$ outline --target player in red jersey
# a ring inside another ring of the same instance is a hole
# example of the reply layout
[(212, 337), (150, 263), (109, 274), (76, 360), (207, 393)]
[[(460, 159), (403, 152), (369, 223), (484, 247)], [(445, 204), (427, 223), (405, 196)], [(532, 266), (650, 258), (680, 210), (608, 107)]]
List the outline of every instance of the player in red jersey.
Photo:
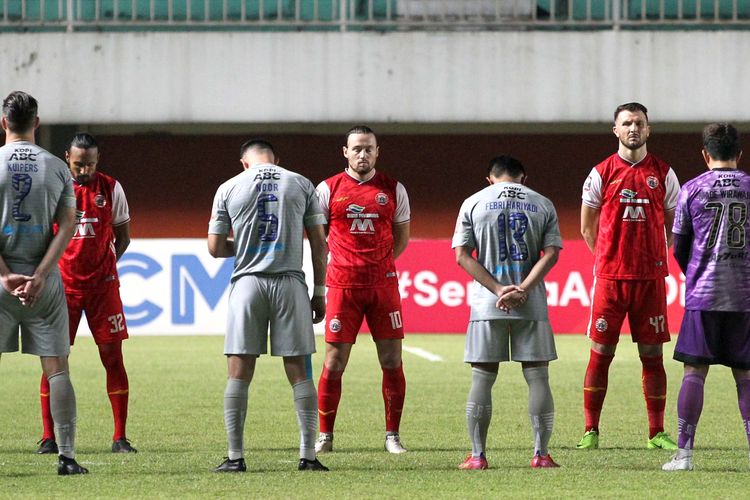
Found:
[(619, 151), (597, 165), (588, 176), (583, 189), (580, 232), (595, 257), (595, 283), (590, 320), (587, 334), (592, 341), (589, 361), (584, 381), (585, 434), (576, 447), (582, 449), (598, 448), (599, 438), (599, 420), (607, 388), (609, 366), (614, 356), (622, 324), (627, 314), (633, 339), (637, 344), (642, 366), (642, 378), (649, 423), (648, 448), (676, 449), (676, 444), (664, 430), (664, 413), (667, 385), (662, 356), (662, 343), (670, 341), (666, 312), (665, 278), (667, 274), (667, 248), (671, 243), (671, 230), (679, 187), (676, 175), (668, 164), (648, 152), (646, 145), (650, 132), (646, 106), (633, 102), (618, 106), (615, 111), (613, 132), (619, 139)]
[[(86, 313), (88, 324), (98, 348), (101, 360), (106, 370), (106, 385), (113, 412), (115, 427), (112, 446), (112, 452), (130, 453), (136, 451), (125, 436), (129, 389), (127, 374), (124, 366), (121, 346), (122, 340), (128, 337), (120, 294), (116, 262), (129, 246), (129, 210), (123, 189), (118, 181), (98, 171), (99, 151), (97, 141), (90, 134), (78, 133), (73, 138), (65, 156), (73, 178), (79, 219), (72, 239), (59, 262), (68, 307), (70, 344), (74, 343), (82, 312)], [(42, 375), (40, 392), (44, 433), (37, 453), (57, 453), (49, 404), (49, 385), (46, 377)]]
[(402, 340), (404, 336), (397, 276), (394, 262), (407, 246), (410, 228), (410, 211), (408, 197), (402, 184), (375, 170), (379, 150), (375, 134), (369, 127), (357, 126), (347, 131), (347, 144), (342, 150), (349, 164), (344, 171), (322, 182), (317, 189), (328, 224), (328, 242), (330, 253), (327, 276), (326, 355), (318, 389), (319, 398), (320, 436), (316, 444), (316, 452), (332, 451), (333, 429), (341, 394), (341, 379), (363, 320), (366, 319), (374, 340), (383, 374), (382, 391), (385, 407), (386, 432), (385, 449), (393, 454), (406, 452), (400, 441), (399, 428), (406, 390), (406, 384), (402, 368)]

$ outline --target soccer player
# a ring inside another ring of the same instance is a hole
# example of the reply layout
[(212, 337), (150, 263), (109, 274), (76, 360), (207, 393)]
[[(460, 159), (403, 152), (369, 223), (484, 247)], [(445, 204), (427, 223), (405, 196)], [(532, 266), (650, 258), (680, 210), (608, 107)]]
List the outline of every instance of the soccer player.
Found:
[[(73, 345), (82, 314), (85, 310), (88, 324), (98, 348), (101, 361), (106, 371), (106, 386), (114, 417), (114, 433), (111, 452), (136, 453), (126, 436), (129, 385), (122, 354), (122, 340), (128, 337), (122, 302), (119, 293), (119, 283), (116, 262), (129, 246), (129, 209), (122, 186), (113, 178), (97, 170), (99, 159), (99, 149), (95, 138), (85, 133), (77, 133), (64, 154), (72, 175), (78, 211), (80, 215), (76, 230), (59, 263), (63, 281), (68, 309), (70, 344)], [(43, 429), (43, 434), (37, 453), (57, 453), (58, 448), (54, 438), (49, 397), (49, 384), (46, 376), (42, 374), (40, 389)]]
[(595, 283), (588, 333), (591, 343), (590, 357), (584, 380), (585, 434), (577, 445), (578, 449), (598, 449), (600, 416), (608, 385), (608, 369), (614, 357), (624, 317), (628, 316), (632, 339), (637, 345), (642, 365), (642, 384), (647, 410), (649, 426), (647, 448), (676, 449), (676, 444), (664, 430), (664, 413), (667, 390), (667, 382), (662, 359), (662, 344), (670, 340), (666, 311), (665, 278), (667, 274), (667, 248), (671, 243), (671, 230), (665, 238), (665, 229), (671, 229), (679, 186), (675, 173), (667, 163), (647, 152), (647, 142), (650, 132), (646, 107), (636, 101), (616, 107), (613, 131), (619, 142), (618, 151), (593, 168), (583, 187), (581, 215), (581, 233), (595, 260)]
[(496, 380), (500, 361), (519, 361), (529, 389), (528, 410), (534, 438), (534, 454), (530, 465), (534, 468), (558, 467), (547, 451), (554, 420), (554, 403), (548, 380), (548, 363), (557, 358), (553, 334), (548, 318), (546, 291), (543, 279), (557, 261), (562, 244), (556, 211), (551, 201), (524, 185), (526, 174), (522, 162), (510, 156), (499, 156), (490, 161), (486, 176), (490, 185), (465, 200), (460, 209), (452, 241), (457, 263), (478, 283), (471, 301), (471, 315), (467, 330), (464, 360), (472, 366), (472, 383), (466, 406), (467, 427), (472, 444), (472, 453), (458, 469), (487, 469), (486, 438), (492, 415), (492, 387)]
[[(317, 429), (317, 396), (313, 381), (307, 374), (309, 355), (316, 350), (312, 323), (322, 321), (325, 315), (324, 286), (326, 269), (327, 249), (323, 227), (324, 220), (313, 184), (301, 175), (279, 167), (272, 145), (262, 140), (249, 140), (241, 146), (240, 155), (244, 171), (221, 185), (215, 194), (208, 234), (208, 250), (213, 257), (234, 257), (234, 265), (230, 289), (225, 353), (228, 363), (228, 379), (224, 395), (224, 416), (228, 442), (228, 458), (214, 470), (220, 472), (245, 472), (243, 437), (249, 389), (258, 356), (267, 352), (269, 325), (272, 356), (282, 356), (286, 375), (293, 389), (294, 404), (300, 431), (300, 457), (298, 470), (329, 470), (316, 459), (314, 446)], [(311, 300), (308, 296), (302, 265), (303, 253), (303, 231), (307, 233), (311, 250), (315, 288)]]
[(684, 375), (677, 402), (678, 422), (678, 449), (671, 461), (663, 465), (662, 470), (693, 470), (692, 452), (696, 430), (703, 406), (704, 384), (710, 365), (718, 364), (730, 367), (736, 383), (739, 407), (744, 429), (750, 446), (750, 263), (748, 259), (747, 236), (750, 231), (747, 208), (750, 201), (750, 176), (736, 167), (742, 152), (737, 128), (727, 123), (712, 123), (703, 129), (703, 158), (710, 170), (686, 183), (680, 191), (673, 228), (674, 238), (674, 254), (686, 278), (685, 311), (673, 358), (684, 363)]
[[(16, 90), (3, 100), (2, 121), (6, 142), (0, 149), (0, 225), (3, 229), (0, 235), (0, 352), (16, 352), (19, 348), (19, 327), (21, 335), (23, 352), (39, 356), (43, 370), (49, 381), (49, 398), (56, 439), (59, 446), (58, 475), (71, 475), (88, 473), (75, 461), (76, 398), (69, 374), (67, 358), (70, 348), (67, 311), (64, 292), (57, 263), (73, 233), (75, 222), (75, 198), (69, 171), (64, 162), (35, 144), (35, 131), (39, 124), (37, 101), (28, 94)], [(53, 226), (56, 222), (60, 230), (53, 236)]]
[(324, 365), (319, 382), (320, 435), (316, 445), (317, 452), (332, 452), (334, 425), (342, 391), (342, 377), (362, 323), (365, 318), (374, 339), (382, 372), (382, 392), (385, 408), (385, 450), (396, 455), (407, 451), (400, 442), (399, 429), (406, 390), (406, 384), (402, 366), (402, 340), (404, 336), (400, 295), (394, 260), (406, 249), (410, 228), (410, 211), (407, 193), (402, 184), (374, 169), (380, 151), (374, 132), (367, 126), (355, 126), (347, 132), (343, 155), (348, 160), (345, 170), (319, 184), (317, 188), (328, 225), (328, 239), (331, 257), (328, 269), (327, 283), (328, 288), (325, 338), (327, 343)]

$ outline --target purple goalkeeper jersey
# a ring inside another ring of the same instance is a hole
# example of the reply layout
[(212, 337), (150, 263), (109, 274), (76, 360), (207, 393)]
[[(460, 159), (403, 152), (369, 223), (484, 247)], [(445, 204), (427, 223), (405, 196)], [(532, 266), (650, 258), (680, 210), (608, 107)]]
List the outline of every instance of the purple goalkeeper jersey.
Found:
[(680, 190), (673, 228), (673, 233), (692, 238), (690, 256), (686, 274), (685, 308), (689, 310), (714, 311), (750, 311), (750, 254), (747, 247), (747, 240), (750, 233), (750, 221), (748, 217), (748, 205), (750, 201), (750, 175), (741, 170), (731, 169), (716, 169), (708, 171), (686, 183)]

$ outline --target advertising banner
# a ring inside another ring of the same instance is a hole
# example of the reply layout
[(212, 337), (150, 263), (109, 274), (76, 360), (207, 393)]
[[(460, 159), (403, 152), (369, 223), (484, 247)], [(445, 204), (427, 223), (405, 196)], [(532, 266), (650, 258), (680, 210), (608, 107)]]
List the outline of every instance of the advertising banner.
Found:
[[(118, 263), (123, 301), (130, 334), (223, 334), (225, 327), (229, 281), (233, 264), (232, 259), (214, 259), (208, 254), (205, 239), (134, 239), (126, 253)], [(473, 285), (467, 274), (456, 264), (449, 240), (412, 240), (397, 263), (405, 329), (410, 333), (463, 333), (466, 328)], [(592, 268), (593, 258), (582, 240), (565, 241), (559, 261), (546, 278), (546, 283), (551, 324), (556, 333), (584, 333), (588, 324), (593, 281)], [(679, 328), (684, 300), (684, 278), (672, 260), (669, 265), (672, 273), (667, 279), (668, 309), (670, 330), (674, 332)], [(312, 272), (307, 253), (304, 268), (311, 289)], [(323, 325), (315, 325), (319, 331)]]

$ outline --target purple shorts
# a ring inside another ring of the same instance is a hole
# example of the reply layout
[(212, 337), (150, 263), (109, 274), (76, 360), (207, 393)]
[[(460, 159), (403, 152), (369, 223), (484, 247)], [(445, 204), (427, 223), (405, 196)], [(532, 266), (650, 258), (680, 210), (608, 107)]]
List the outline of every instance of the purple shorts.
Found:
[(674, 359), (684, 363), (706, 365), (719, 364), (738, 369), (750, 370), (750, 313), (742, 312), (701, 311), (685, 310), (674, 353)]

